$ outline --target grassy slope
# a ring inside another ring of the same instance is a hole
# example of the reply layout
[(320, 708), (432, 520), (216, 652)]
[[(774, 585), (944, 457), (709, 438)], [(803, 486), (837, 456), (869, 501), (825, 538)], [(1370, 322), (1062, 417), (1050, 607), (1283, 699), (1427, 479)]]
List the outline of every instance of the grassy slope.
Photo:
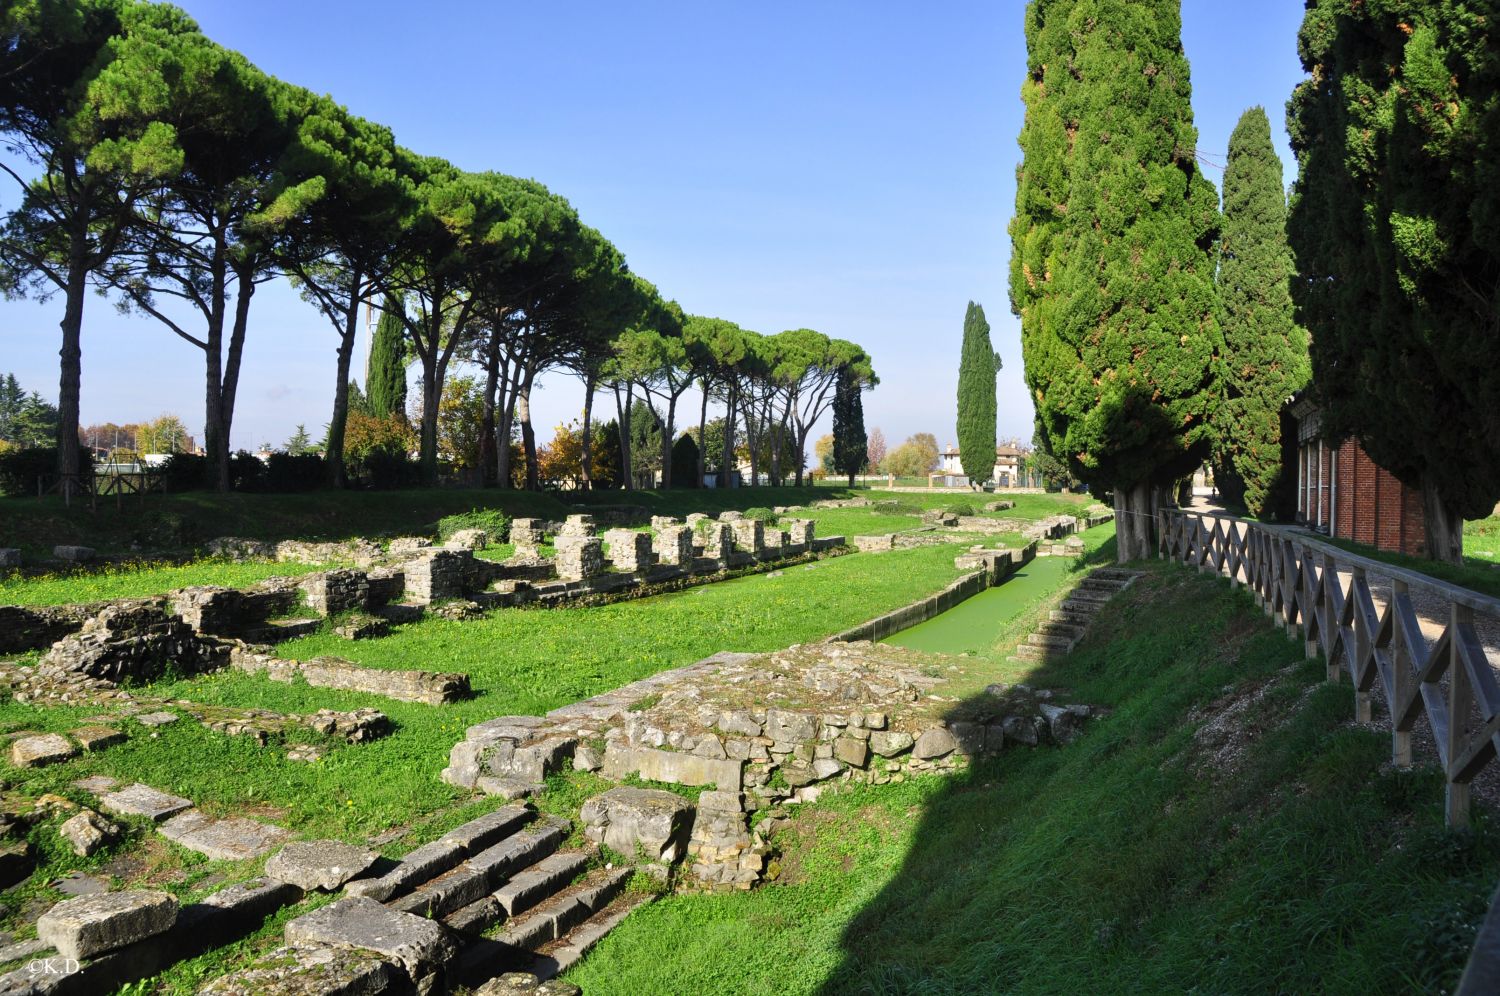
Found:
[(57, 605), (156, 595), (190, 585), (216, 585), (242, 588), (272, 576), (296, 576), (323, 569), (328, 565), (312, 565), (290, 562), (232, 562), (209, 560), (186, 564), (141, 564), (112, 565), (102, 570), (38, 577), (0, 576), (0, 605)]
[(1362, 556), (1424, 573), (1491, 596), (1500, 597), (1500, 516), (1464, 523), (1464, 563), (1448, 564), (1402, 554), (1377, 550), (1369, 546), (1338, 538), (1319, 537), (1327, 542)]
[[(1010, 751), (952, 779), (930, 778), (825, 797), (781, 840), (785, 883), (742, 895), (669, 898), (635, 915), (569, 976), (593, 996), (620, 993), (1300, 992), (1399, 992), (1453, 985), (1500, 868), (1500, 850), (1486, 820), (1471, 834), (1442, 828), (1440, 780), (1433, 770), (1387, 771), (1387, 736), (1351, 725), (1351, 690), (1322, 683), (1322, 664), (1302, 660), (1299, 646), (1271, 628), (1246, 595), (1208, 578), (1162, 566), (1102, 618), (1092, 638), (1068, 659), (1028, 674), (1016, 663), (990, 662), (990, 667), (1116, 710), (1067, 748)], [(1271, 688), (1234, 726), (1269, 731), (1244, 753), (1241, 769), (1215, 775), (1192, 736), (1212, 702), (1265, 683)]]

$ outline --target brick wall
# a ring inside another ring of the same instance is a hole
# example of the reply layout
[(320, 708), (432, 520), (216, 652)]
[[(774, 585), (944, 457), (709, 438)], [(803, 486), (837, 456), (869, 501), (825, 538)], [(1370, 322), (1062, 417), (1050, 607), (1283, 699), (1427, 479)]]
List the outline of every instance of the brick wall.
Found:
[(1318, 474), (1320, 463), (1317, 442), (1300, 448), (1304, 478), (1299, 509), (1308, 524), (1317, 524), (1320, 507), (1325, 527), (1331, 523), (1334, 535), (1383, 550), (1425, 556), (1423, 509), (1420, 490), (1403, 485), (1394, 475), (1375, 464), (1353, 439), (1344, 441), (1335, 451), (1325, 446), (1321, 463), (1323, 475), (1320, 491)]

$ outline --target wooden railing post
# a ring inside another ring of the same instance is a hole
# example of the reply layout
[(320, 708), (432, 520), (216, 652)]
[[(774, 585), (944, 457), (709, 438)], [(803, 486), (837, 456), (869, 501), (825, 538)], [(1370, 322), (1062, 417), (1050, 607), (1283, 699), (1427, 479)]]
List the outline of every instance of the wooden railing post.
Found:
[[(1325, 553), (1322, 559), (1322, 582), (1324, 594), (1321, 617), (1319, 627), (1325, 652), (1326, 677), (1330, 682), (1338, 682), (1341, 676), (1341, 664), (1338, 650), (1339, 616), (1343, 600), (1336, 598), (1339, 582), (1338, 572), (1334, 556)], [(1349, 651), (1344, 647), (1343, 654), (1346, 659)]]
[(1473, 688), (1468, 670), (1462, 658), (1459, 636), (1461, 627), (1468, 627), (1473, 625), (1473, 609), (1455, 601), (1451, 605), (1448, 678), (1448, 724), (1447, 731), (1445, 817), (1448, 827), (1459, 828), (1469, 826), (1470, 786), (1468, 779), (1461, 782), (1455, 780), (1467, 742), (1466, 730), (1473, 701)]
[[(1390, 703), (1392, 712), (1392, 764), (1405, 768), (1412, 766), (1412, 747), (1410, 731), (1401, 729), (1397, 709), (1411, 698), (1414, 682), (1411, 651), (1404, 638), (1394, 638), (1391, 657), (1393, 674), (1394, 702)], [(1401, 579), (1392, 578), (1392, 603), (1409, 594), (1409, 585)]]

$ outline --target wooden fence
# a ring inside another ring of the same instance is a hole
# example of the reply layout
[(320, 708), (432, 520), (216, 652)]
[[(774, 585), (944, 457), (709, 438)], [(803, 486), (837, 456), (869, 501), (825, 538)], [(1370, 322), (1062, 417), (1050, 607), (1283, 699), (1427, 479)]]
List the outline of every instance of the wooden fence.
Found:
[[(1158, 552), (1164, 557), (1228, 577), (1232, 584), (1249, 586), (1264, 609), (1291, 633), (1301, 630), (1308, 658), (1323, 653), (1330, 681), (1339, 681), (1346, 672), (1354, 684), (1357, 720), (1371, 721), (1371, 691), (1380, 680), (1390, 714), (1393, 762), (1403, 767), (1412, 763), (1411, 731), (1424, 711), (1429, 722), (1446, 783), (1446, 820), (1450, 826), (1465, 826), (1469, 817), (1469, 787), (1473, 777), (1495, 758), (1500, 744), (1500, 680), (1475, 627), (1476, 615), (1500, 621), (1500, 601), (1387, 563), (1355, 555), (1297, 530), (1218, 515), (1163, 509)], [(1439, 609), (1441, 632), (1431, 644), (1424, 635), (1414, 596)], [(1382, 612), (1377, 612), (1368, 577), (1372, 573), (1390, 578), (1392, 590)]]

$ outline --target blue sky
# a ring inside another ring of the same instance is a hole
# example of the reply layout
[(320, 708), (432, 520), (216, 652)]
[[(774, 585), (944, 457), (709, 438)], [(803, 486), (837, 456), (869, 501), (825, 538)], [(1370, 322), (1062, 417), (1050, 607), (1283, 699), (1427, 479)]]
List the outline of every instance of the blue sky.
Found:
[[(860, 342), (873, 354), (882, 384), (864, 400), (867, 427), (881, 427), (891, 445), (920, 430), (953, 440), (959, 339), (966, 301), (983, 303), (1004, 365), (999, 382), (1000, 436), (1030, 439), (1032, 412), (1022, 381), (1018, 323), (1009, 312), (1006, 285), (1025, 54), (1021, 0), (924, 4), (896, 2), (625, 3), (432, 0), (428, 3), (182, 0), (207, 34), (285, 80), (331, 94), (357, 113), (390, 125), (403, 145), (470, 167), (534, 177), (565, 197), (627, 255), (632, 267), (692, 312), (721, 316), (763, 333), (804, 326)], [(1293, 171), (1282, 128), (1284, 101), (1301, 76), (1294, 43), (1303, 5), (1299, 0), (1230, 4), (1217, 0), (1184, 0), (1183, 17), (1202, 155), (1221, 165), (1232, 127), (1245, 107), (1266, 106), (1291, 181)], [(331, 405), (335, 336), (322, 318), (285, 284), (271, 284), (255, 296), (233, 435), (236, 448), (282, 442), (302, 422), (317, 434)], [(176, 412), (196, 435), (202, 426), (202, 354), (149, 319), (118, 315), (106, 299), (90, 297), (84, 323), (83, 422), (128, 422)], [(0, 369), (56, 400), (59, 303), (0, 302)], [(582, 384), (560, 375), (545, 380), (534, 407), (541, 437), (582, 410)], [(0, 187), (0, 207), (15, 203), (12, 191)]]

